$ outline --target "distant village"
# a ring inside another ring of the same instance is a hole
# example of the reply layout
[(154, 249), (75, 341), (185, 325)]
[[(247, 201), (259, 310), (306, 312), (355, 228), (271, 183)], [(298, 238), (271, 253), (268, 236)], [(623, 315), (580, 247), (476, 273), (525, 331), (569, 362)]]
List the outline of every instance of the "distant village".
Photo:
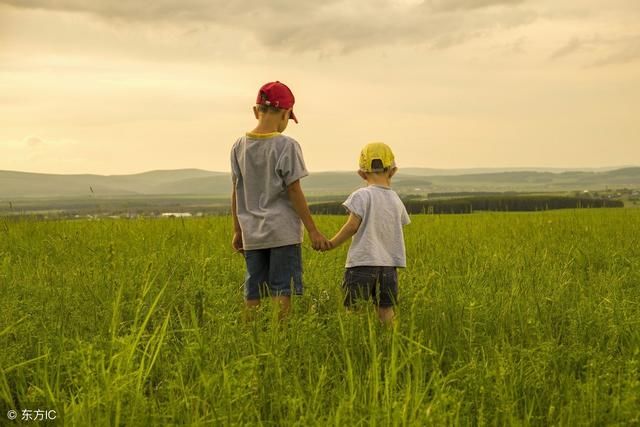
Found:
[(640, 202), (640, 190), (636, 189), (629, 189), (625, 188), (623, 189), (618, 189), (612, 190), (606, 189), (602, 191), (594, 191), (586, 189), (582, 191), (578, 191), (573, 194), (577, 197), (599, 198), (614, 199), (620, 199), (625, 198), (629, 201), (634, 202)]
[[(203, 199), (201, 203), (195, 200), (185, 203), (184, 201), (167, 199), (161, 204), (137, 204), (133, 201), (128, 200), (126, 206), (104, 199), (99, 204), (87, 205), (78, 205), (71, 202), (50, 206), (43, 203), (39, 205), (33, 200), (28, 203), (23, 201), (10, 202), (0, 201), (0, 216), (29, 216), (41, 219), (53, 219), (57, 218), (98, 220), (105, 219), (131, 219), (142, 218), (175, 219), (195, 218), (216, 215), (228, 215), (230, 207), (228, 203), (221, 201), (213, 204), (209, 201)], [(559, 197), (580, 199), (612, 201), (612, 203), (624, 203), (624, 207), (640, 207), (640, 189), (624, 189), (615, 189), (593, 190), (587, 189), (570, 192), (538, 193), (475, 193), (471, 192), (459, 193), (436, 193), (425, 196), (410, 194), (400, 194), (406, 203), (420, 201), (439, 200), (446, 199), (451, 201), (471, 196), (476, 198), (491, 197), (498, 195), (517, 195), (518, 197), (539, 196)], [(332, 203), (337, 203), (342, 200), (339, 196), (331, 197)], [(312, 212), (316, 202), (310, 198), (310, 205)], [(326, 202), (328, 198), (324, 198), (321, 202)]]

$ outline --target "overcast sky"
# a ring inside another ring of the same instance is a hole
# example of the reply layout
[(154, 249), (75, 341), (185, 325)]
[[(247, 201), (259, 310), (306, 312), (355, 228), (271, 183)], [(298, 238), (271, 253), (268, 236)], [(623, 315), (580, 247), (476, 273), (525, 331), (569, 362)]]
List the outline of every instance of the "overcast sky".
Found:
[(300, 142), (310, 171), (356, 169), (360, 147), (371, 141), (385, 141), (395, 150), (398, 165), (442, 168), (539, 166), (592, 167), (640, 164), (640, 0), (329, 0), (321, 1), (175, 0), (133, 1), (93, 0), (0, 0), (0, 169), (63, 173), (129, 173), (154, 169), (195, 168), (228, 171), (229, 150), (236, 138), (256, 125), (251, 110), (259, 86), (267, 81), (282, 80), (294, 90), (299, 125), (291, 122), (286, 132)]

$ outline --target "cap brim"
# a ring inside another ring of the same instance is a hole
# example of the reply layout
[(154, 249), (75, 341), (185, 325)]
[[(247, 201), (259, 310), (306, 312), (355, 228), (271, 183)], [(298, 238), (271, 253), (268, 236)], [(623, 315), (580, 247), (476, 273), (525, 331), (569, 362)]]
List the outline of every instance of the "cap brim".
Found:
[(291, 110), (290, 115), (290, 119), (294, 120), (294, 121), (297, 125), (298, 121), (297, 118), (294, 113), (293, 110)]

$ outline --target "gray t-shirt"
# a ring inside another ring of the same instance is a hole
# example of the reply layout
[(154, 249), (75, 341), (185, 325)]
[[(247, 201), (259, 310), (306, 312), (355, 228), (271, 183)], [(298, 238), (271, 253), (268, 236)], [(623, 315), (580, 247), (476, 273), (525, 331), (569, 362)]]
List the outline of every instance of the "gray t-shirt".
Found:
[(295, 211), (288, 197), (287, 186), (308, 175), (300, 146), (294, 139), (276, 132), (269, 134), (256, 134), (248, 133), (236, 141), (231, 151), (231, 165), (232, 177), (236, 191), (238, 219), (242, 230), (243, 248), (249, 250), (277, 247), (301, 243), (303, 239), (303, 229), (301, 220)]
[(369, 185), (352, 193), (343, 204), (349, 211), (360, 217), (362, 221), (358, 230), (352, 239), (347, 258), (346, 267), (370, 266), (406, 267), (406, 257), (403, 233), (403, 226), (410, 223), (410, 219), (404, 205), (397, 194), (390, 188), (374, 185)]

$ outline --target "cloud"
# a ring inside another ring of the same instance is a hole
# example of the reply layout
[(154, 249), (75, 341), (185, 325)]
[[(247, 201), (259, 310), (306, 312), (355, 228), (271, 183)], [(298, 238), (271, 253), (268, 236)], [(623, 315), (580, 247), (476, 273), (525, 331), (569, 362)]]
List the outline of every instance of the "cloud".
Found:
[(494, 6), (513, 6), (524, 2), (524, 0), (431, 0), (424, 3), (436, 11), (471, 10)]
[[(593, 51), (595, 56), (599, 56), (599, 59), (591, 62), (590, 67), (598, 67), (617, 64), (622, 64), (632, 62), (640, 59), (640, 35), (616, 38), (604, 38), (599, 36), (595, 36), (588, 38), (572, 38), (563, 46), (552, 53), (550, 57), (551, 60), (557, 60), (577, 54), (584, 51)], [(608, 53), (601, 53), (606, 50)]]
[(555, 60), (561, 59), (574, 53), (578, 51), (584, 47), (587, 41), (577, 38), (573, 38), (567, 42), (567, 44), (558, 49), (552, 53), (550, 59)]
[(24, 139), (24, 143), (30, 148), (36, 148), (43, 145), (44, 143), (41, 139), (33, 136), (29, 136)]
[(147, 2), (99, 0), (0, 0), (0, 4), (6, 4), (17, 8), (36, 9), (88, 14), (109, 21), (143, 24), (147, 23), (183, 26), (186, 33), (190, 33), (194, 24), (240, 30), (250, 34), (262, 45), (272, 49), (297, 52), (314, 51), (325, 53), (344, 53), (379, 45), (392, 45), (396, 43), (422, 44), (436, 48), (447, 48), (500, 29), (526, 24), (535, 19), (535, 13), (523, 7), (525, 0), (425, 0), (421, 2), (401, 0), (327, 0), (319, 2), (288, 0), (274, 0), (266, 2), (256, 2), (248, 0), (158, 0)]
[(640, 60), (640, 36), (626, 41), (625, 43), (614, 52), (599, 59), (592, 63), (592, 67), (598, 67), (611, 65), (624, 64)]
[(155, 0), (151, 2), (116, 2), (109, 0), (1, 0), (0, 4), (5, 4), (20, 8), (25, 8), (88, 13), (108, 18), (118, 18), (128, 20), (207, 21), (222, 21), (230, 16), (283, 17), (293, 14), (299, 17), (310, 18), (323, 9), (330, 9), (337, 4), (347, 9), (362, 9), (368, 5), (383, 12), (400, 4), (418, 6), (435, 12), (479, 9), (495, 6), (515, 6), (526, 0), (425, 0), (421, 1), (375, 0), (325, 0), (321, 2), (309, 2), (293, 0), (272, 0), (268, 2), (255, 2), (251, 0)]

